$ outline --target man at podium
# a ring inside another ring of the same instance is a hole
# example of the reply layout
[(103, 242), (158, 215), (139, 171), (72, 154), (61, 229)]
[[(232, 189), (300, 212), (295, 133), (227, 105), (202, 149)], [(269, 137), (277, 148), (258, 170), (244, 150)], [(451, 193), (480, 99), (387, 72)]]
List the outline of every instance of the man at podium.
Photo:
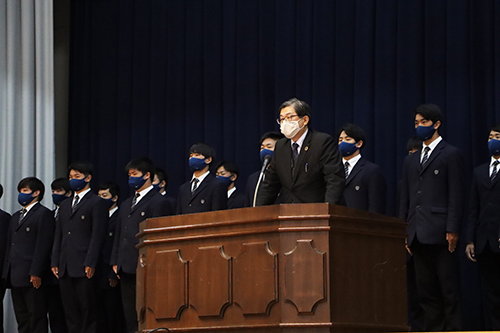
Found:
[(343, 192), (345, 181), (342, 159), (336, 144), (330, 135), (309, 129), (311, 110), (308, 104), (293, 97), (279, 107), (280, 112), (277, 121), (280, 125), (281, 131), (286, 137), (277, 141), (270, 166), (266, 171), (263, 183), (257, 198), (257, 205), (268, 205), (273, 204), (280, 190), (283, 197), (282, 203), (314, 203), (325, 202), (335, 204), (343, 203)]

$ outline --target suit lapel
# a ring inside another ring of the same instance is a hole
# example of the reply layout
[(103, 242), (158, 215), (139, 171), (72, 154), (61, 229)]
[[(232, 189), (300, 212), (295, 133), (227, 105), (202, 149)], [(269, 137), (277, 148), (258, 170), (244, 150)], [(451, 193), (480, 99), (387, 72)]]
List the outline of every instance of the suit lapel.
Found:
[(361, 171), (365, 163), (364, 159), (362, 158), (360, 158), (354, 167), (349, 175), (346, 180), (346, 186), (350, 183), (353, 178)]
[(445, 147), (446, 143), (442, 140), (431, 153), (427, 161), (423, 167), (421, 167), (421, 174), (425, 171), (434, 160), (441, 152), (444, 147)]
[(70, 205), (69, 205), (71, 213), (71, 217), (72, 216), (82, 207), (92, 194), (89, 190), (81, 199), (80, 199), (76, 207), (77, 208), (73, 210), (72, 208), (73, 198), (71, 201)]
[(189, 201), (190, 202), (192, 202), (197, 195), (206, 187), (207, 187), (210, 182), (211, 182), (213, 178), (211, 174), (209, 174), (200, 184), (194, 193), (193, 192)]
[[(305, 160), (311, 145), (312, 134), (312, 130), (309, 129), (308, 133), (306, 136), (302, 145), (302, 147), (300, 147), (300, 151), (295, 168), (294, 176), (293, 178), (293, 182), (295, 182), (297, 178), (299, 173), (301, 173), (302, 168), (303, 170), (304, 160)], [(291, 145), (289, 145), (290, 158), (291, 160)], [(291, 173), (291, 169), (290, 167), (290, 171)]]
[[(130, 214), (131, 214), (150, 200), (150, 199), (154, 194), (154, 188), (147, 193), (146, 194), (131, 210)], [(135, 193), (134, 194), (135, 196)]]
[[(38, 207), (39, 203), (37, 203), (29, 210), (22, 220), (21, 223), (17, 223), (16, 231), (17, 230), (34, 214), (34, 213)], [(17, 221), (18, 219), (19, 221), (20, 214), (20, 210), (19, 212)]]

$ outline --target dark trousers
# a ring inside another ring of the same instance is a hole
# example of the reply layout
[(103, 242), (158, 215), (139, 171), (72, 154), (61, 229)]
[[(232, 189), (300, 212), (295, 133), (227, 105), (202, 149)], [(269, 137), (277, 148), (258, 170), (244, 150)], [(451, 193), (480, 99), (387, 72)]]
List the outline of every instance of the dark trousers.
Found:
[(47, 311), (48, 307), (47, 292), (46, 287), (42, 286), (36, 290), (34, 287), (12, 287), (11, 292), (12, 300), (19, 333), (48, 333), (48, 327)]
[(6, 284), (5, 279), (0, 279), (0, 333), (4, 333), (3, 317), (4, 311), (3, 305), (3, 301), (6, 289)]
[(120, 278), (122, 300), (124, 313), (125, 315), (127, 327), (127, 332), (131, 333), (135, 333), (138, 329), (138, 322), (136, 308), (136, 274), (128, 274), (121, 271), (119, 274)]
[(115, 288), (100, 288), (99, 295), (99, 332), (106, 333), (126, 333), (126, 325), (122, 302), (120, 283)]
[(68, 333), (68, 329), (66, 323), (64, 308), (62, 302), (61, 294), (59, 284), (55, 284), (53, 285), (47, 286), (49, 296), (48, 299), (49, 326), (52, 333)]
[(407, 285), (408, 307), (408, 322), (410, 327), (410, 331), (415, 332), (419, 332), (423, 330), (424, 324), (424, 312), (419, 302), (417, 288), (416, 283), (415, 266), (413, 256), (410, 256), (407, 252)]
[(89, 279), (85, 277), (77, 278), (72, 278), (66, 274), (59, 279), (60, 285), (61, 295), (63, 303), (68, 331), (71, 333), (97, 333), (97, 295), (99, 291), (98, 289), (97, 280), (94, 278)]
[(453, 253), (448, 252), (448, 245), (422, 244), (415, 238), (411, 247), (414, 258), (417, 290), (420, 304), (424, 311), (425, 322), (424, 323), (424, 331), (461, 331), (461, 325), (460, 290), (458, 256), (458, 249)]
[(482, 252), (476, 255), (479, 270), (481, 278), (481, 286), (483, 294), (483, 298), (485, 305), (485, 322), (487, 330), (500, 330), (500, 253), (494, 253), (490, 248), (489, 244), (486, 244), (486, 246)]

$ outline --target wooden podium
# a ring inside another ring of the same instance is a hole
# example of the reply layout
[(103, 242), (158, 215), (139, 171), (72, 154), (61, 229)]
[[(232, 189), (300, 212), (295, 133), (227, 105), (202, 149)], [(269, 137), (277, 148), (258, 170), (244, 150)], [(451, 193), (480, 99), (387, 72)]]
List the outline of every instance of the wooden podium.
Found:
[(137, 307), (140, 333), (164, 326), (173, 332), (247, 332), (251, 330), (258, 332), (366, 332), (407, 331), (406, 271), (405, 266), (405, 224), (399, 219), (323, 203), (319, 204), (290, 204), (210, 212), (149, 219), (141, 224), (138, 247), (140, 255), (137, 272)]

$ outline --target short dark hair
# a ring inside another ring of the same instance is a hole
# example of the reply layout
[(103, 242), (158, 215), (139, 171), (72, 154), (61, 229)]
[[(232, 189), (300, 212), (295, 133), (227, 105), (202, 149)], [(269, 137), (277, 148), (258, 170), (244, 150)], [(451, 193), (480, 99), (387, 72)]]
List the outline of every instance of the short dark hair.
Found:
[(85, 176), (92, 175), (93, 173), (93, 166), (91, 162), (87, 161), (78, 161), (70, 164), (68, 168), (68, 175), (71, 170), (74, 170), (84, 174)]
[(69, 180), (66, 178), (56, 178), (51, 184), (51, 189), (54, 190), (63, 190), (67, 193), (72, 191)]
[[(500, 123), (496, 125), (490, 129), (490, 132), (493, 131), (499, 132), (500, 134)], [(489, 136), (489, 133), (488, 134)]]
[(142, 158), (133, 159), (127, 164), (125, 168), (127, 172), (131, 170), (131, 169), (135, 169), (139, 171), (143, 174), (143, 176), (147, 174), (149, 171), (151, 180), (152, 182), (155, 174), (155, 168), (153, 163), (150, 159), (146, 157), (142, 157)]
[(444, 118), (440, 108), (437, 105), (433, 104), (422, 104), (415, 108), (414, 115), (415, 117), (418, 113), (419, 114), (425, 119), (432, 121), (434, 125), (437, 121), (443, 122)]
[(277, 141), (285, 137), (282, 133), (276, 132), (267, 132), (263, 134), (260, 139), (260, 144), (262, 144), (264, 140), (269, 138), (275, 141)]
[(168, 184), (168, 175), (164, 170), (160, 168), (156, 168), (155, 172), (157, 177), (158, 177), (159, 183), (162, 183), (160, 182), (165, 181), (165, 186), (169, 185)]
[(421, 149), (422, 145), (422, 140), (415, 136), (409, 139), (407, 143), (407, 151)]
[(22, 179), (19, 183), (17, 189), (19, 192), (24, 188), (29, 188), (32, 192), (39, 191), (40, 191), (40, 193), (38, 197), (38, 201), (42, 200), (44, 195), (45, 187), (42, 181), (35, 177), (29, 177)]
[(0, 199), (3, 195), (3, 187), (0, 183)]
[(237, 164), (231, 161), (222, 161), (218, 163), (215, 169), (217, 171), (220, 167), (224, 167), (224, 169), (232, 174), (236, 174), (238, 177), (239, 173), (239, 168)]
[(112, 197), (118, 196), (119, 199), (120, 195), (120, 190), (119, 186), (115, 182), (109, 181), (104, 183), (103, 183), (99, 186), (98, 191), (103, 190), (109, 190), (110, 193)]
[(296, 112), (298, 116), (302, 118), (303, 117), (307, 115), (310, 119), (311, 117), (311, 109), (309, 105), (304, 101), (302, 101), (296, 98), (292, 98), (282, 103), (280, 107), (279, 106), (278, 114), (278, 116), (282, 109), (288, 107), (288, 106), (292, 106)]
[(207, 144), (203, 143), (196, 143), (190, 147), (189, 154), (196, 153), (203, 155), (206, 159), (212, 157), (212, 162), (215, 158), (215, 151), (212, 147)]
[(364, 147), (366, 143), (365, 134), (364, 130), (359, 126), (355, 124), (349, 123), (347, 123), (342, 126), (338, 132), (337, 138), (341, 136), (339, 135), (344, 131), (347, 135), (348, 136), (352, 138), (356, 141), (356, 143), (360, 141), (361, 140), (363, 141), (363, 145), (360, 147), (362, 148)]

